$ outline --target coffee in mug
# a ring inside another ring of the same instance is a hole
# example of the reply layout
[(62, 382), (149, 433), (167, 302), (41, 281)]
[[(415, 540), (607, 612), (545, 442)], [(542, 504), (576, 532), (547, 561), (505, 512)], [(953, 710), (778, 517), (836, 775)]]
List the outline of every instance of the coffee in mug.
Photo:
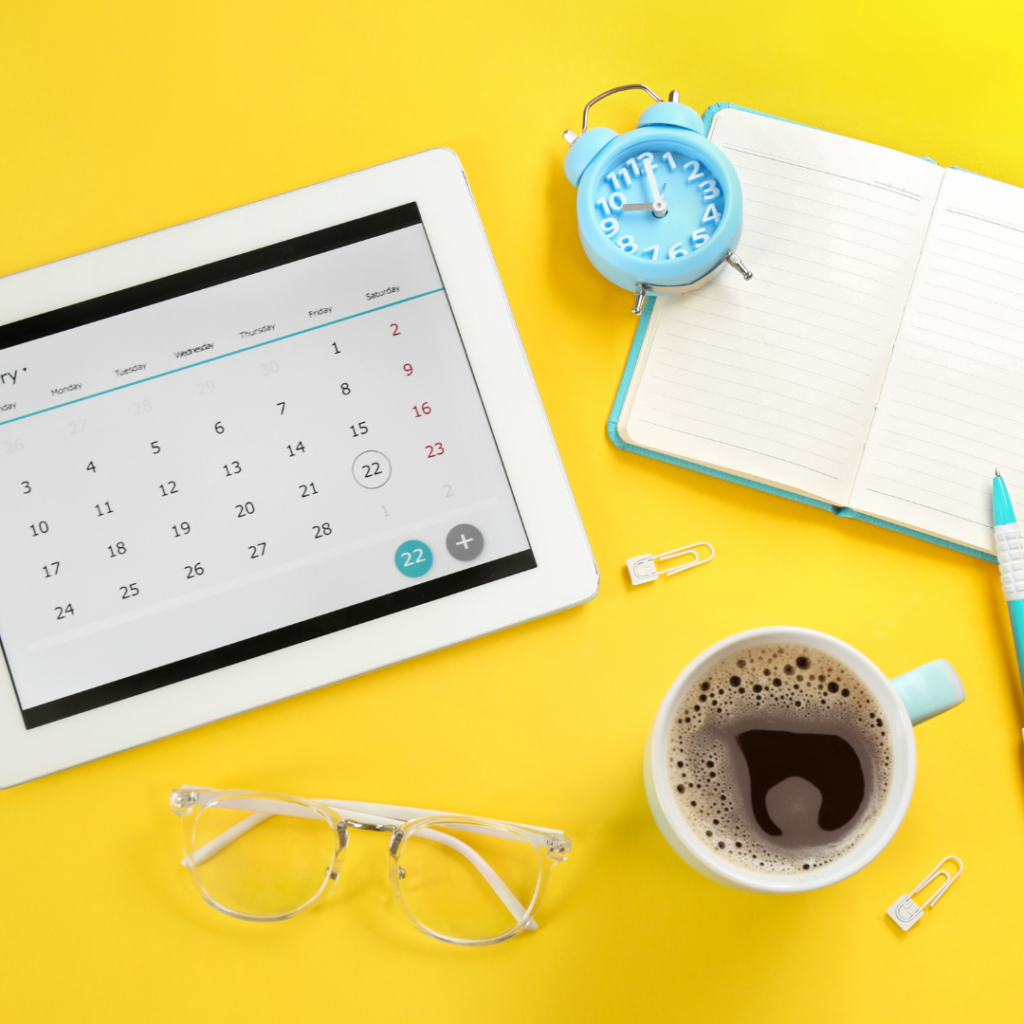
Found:
[(965, 700), (964, 688), (952, 665), (940, 658), (890, 679), (860, 651), (830, 635), (802, 627), (776, 626), (753, 629), (725, 638), (696, 656), (680, 673), (661, 702), (648, 736), (643, 765), (645, 791), (655, 823), (668, 843), (690, 866), (713, 881), (748, 892), (797, 893), (829, 886), (857, 872), (877, 856), (895, 835), (909, 807), (916, 774), (915, 727)]
[(679, 811), (708, 850), (745, 868), (778, 875), (810, 871), (833, 863), (853, 849), (875, 824), (890, 790), (892, 755), (891, 729), (879, 702), (852, 670), (835, 658), (807, 644), (761, 644), (728, 655), (689, 684), (680, 697), (668, 739), (668, 775)]

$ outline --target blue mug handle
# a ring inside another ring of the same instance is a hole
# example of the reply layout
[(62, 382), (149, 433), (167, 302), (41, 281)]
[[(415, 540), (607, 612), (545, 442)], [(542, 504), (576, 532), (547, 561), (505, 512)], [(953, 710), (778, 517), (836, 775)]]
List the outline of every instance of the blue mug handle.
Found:
[(944, 658), (923, 665), (895, 678), (891, 682), (907, 709), (913, 725), (917, 725), (942, 713), (963, 702), (966, 696), (962, 682), (952, 665)]

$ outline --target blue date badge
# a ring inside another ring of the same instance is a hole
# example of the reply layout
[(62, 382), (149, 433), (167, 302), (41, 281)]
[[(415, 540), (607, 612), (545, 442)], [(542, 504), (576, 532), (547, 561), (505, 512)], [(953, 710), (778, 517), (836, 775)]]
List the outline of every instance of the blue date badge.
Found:
[(431, 569), (433, 558), (431, 550), (424, 542), (416, 540), (409, 540), (400, 545), (395, 554), (395, 563), (398, 569), (404, 576), (416, 578), (424, 575)]

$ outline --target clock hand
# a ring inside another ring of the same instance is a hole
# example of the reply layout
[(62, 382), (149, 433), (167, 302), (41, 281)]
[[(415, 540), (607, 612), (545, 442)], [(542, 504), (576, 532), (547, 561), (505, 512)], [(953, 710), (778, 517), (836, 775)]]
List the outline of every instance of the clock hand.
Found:
[(645, 173), (650, 187), (653, 199), (652, 206), (652, 211), (655, 217), (664, 217), (668, 212), (668, 205), (664, 198), (662, 190), (659, 188), (655, 177), (651, 159), (649, 157), (643, 164)]
[(623, 204), (621, 208), (621, 212), (646, 211), (651, 211), (657, 217), (664, 217), (668, 212), (668, 205), (662, 194), (655, 202), (649, 203)]
[(668, 205), (662, 196), (658, 201), (651, 203), (623, 204), (620, 209), (625, 212), (640, 211), (650, 211), (654, 212), (655, 216), (665, 216), (668, 211)]

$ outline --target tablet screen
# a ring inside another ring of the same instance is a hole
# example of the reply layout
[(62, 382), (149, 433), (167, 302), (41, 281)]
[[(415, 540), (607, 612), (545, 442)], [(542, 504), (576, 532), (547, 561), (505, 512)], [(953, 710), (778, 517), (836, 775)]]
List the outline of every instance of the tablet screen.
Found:
[(536, 563), (416, 205), (411, 204), (0, 327), (0, 529), (8, 540), (0, 599), (0, 641), (28, 729), (533, 568)]

